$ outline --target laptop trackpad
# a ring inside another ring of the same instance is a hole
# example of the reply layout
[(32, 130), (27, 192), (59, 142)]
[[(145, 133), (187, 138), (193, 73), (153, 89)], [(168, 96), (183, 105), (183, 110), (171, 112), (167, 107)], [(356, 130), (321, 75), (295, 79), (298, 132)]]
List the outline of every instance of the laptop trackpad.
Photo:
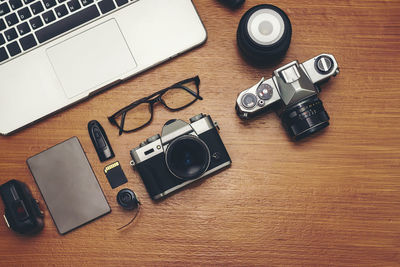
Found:
[(137, 66), (116, 21), (112, 19), (52, 47), (47, 50), (47, 54), (59, 80), (68, 98), (71, 98), (90, 90), (91, 91), (111, 83), (119, 79), (121, 75), (133, 69)]

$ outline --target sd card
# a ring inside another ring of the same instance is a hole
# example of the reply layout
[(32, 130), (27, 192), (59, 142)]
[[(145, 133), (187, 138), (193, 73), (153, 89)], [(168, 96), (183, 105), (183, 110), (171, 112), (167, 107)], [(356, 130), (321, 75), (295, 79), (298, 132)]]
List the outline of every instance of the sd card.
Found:
[(127, 183), (127, 179), (121, 167), (119, 162), (118, 161), (108, 165), (104, 168), (104, 172), (112, 188), (113, 189), (123, 184)]

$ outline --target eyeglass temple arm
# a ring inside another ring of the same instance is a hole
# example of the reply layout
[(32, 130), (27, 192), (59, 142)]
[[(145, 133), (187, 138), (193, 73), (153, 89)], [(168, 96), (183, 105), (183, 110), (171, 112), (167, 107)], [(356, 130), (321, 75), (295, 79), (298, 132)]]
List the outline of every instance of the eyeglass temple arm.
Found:
[(196, 77), (189, 78), (179, 82), (171, 86), (171, 87), (179, 85), (184, 85), (182, 84), (188, 83), (192, 81), (194, 81), (197, 87), (198, 85), (199, 87), (200, 81), (199, 76), (194, 76)]
[(179, 85), (181, 86), (179, 87), (183, 89), (192, 95), (196, 98), (202, 100), (204, 99), (199, 95), (200, 94), (194, 92), (189, 88), (183, 85)]
[[(198, 99), (202, 100), (203, 98), (200, 96), (199, 92), (199, 88), (200, 80), (198, 76), (196, 76), (191, 78), (190, 78), (177, 83), (170, 87), (168, 88), (172, 88), (178, 86), (185, 90), (192, 95)], [(187, 87), (183, 84), (188, 83), (192, 81), (194, 81), (196, 86), (197, 92), (198, 93), (193, 92), (190, 88)]]

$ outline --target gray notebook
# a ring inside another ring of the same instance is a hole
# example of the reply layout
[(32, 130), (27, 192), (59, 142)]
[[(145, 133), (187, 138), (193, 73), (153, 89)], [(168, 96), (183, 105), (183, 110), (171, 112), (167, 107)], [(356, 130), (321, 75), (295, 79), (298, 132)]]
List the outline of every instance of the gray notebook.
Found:
[(111, 209), (106, 199), (77, 137), (73, 137), (26, 160), (30, 170), (38, 186), (50, 213), (60, 234), (64, 234), (105, 214), (109, 213)]

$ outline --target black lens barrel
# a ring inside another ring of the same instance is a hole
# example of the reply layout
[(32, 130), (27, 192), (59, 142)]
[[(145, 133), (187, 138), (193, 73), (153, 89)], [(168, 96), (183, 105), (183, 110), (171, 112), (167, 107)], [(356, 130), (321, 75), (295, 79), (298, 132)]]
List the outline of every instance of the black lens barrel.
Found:
[(166, 155), (166, 163), (169, 170), (173, 174), (178, 178), (185, 180), (189, 180), (199, 178), (207, 169), (210, 163), (210, 153), (208, 148), (206, 144), (200, 138), (193, 136), (189, 135), (185, 135), (178, 138), (171, 142), (167, 150)]
[(316, 132), (328, 126), (329, 124), (329, 116), (324, 108), (321, 100), (315, 95), (314, 95), (299, 103), (287, 109), (280, 115), (283, 125), (288, 132), (291, 137), (295, 140), (299, 140)]

